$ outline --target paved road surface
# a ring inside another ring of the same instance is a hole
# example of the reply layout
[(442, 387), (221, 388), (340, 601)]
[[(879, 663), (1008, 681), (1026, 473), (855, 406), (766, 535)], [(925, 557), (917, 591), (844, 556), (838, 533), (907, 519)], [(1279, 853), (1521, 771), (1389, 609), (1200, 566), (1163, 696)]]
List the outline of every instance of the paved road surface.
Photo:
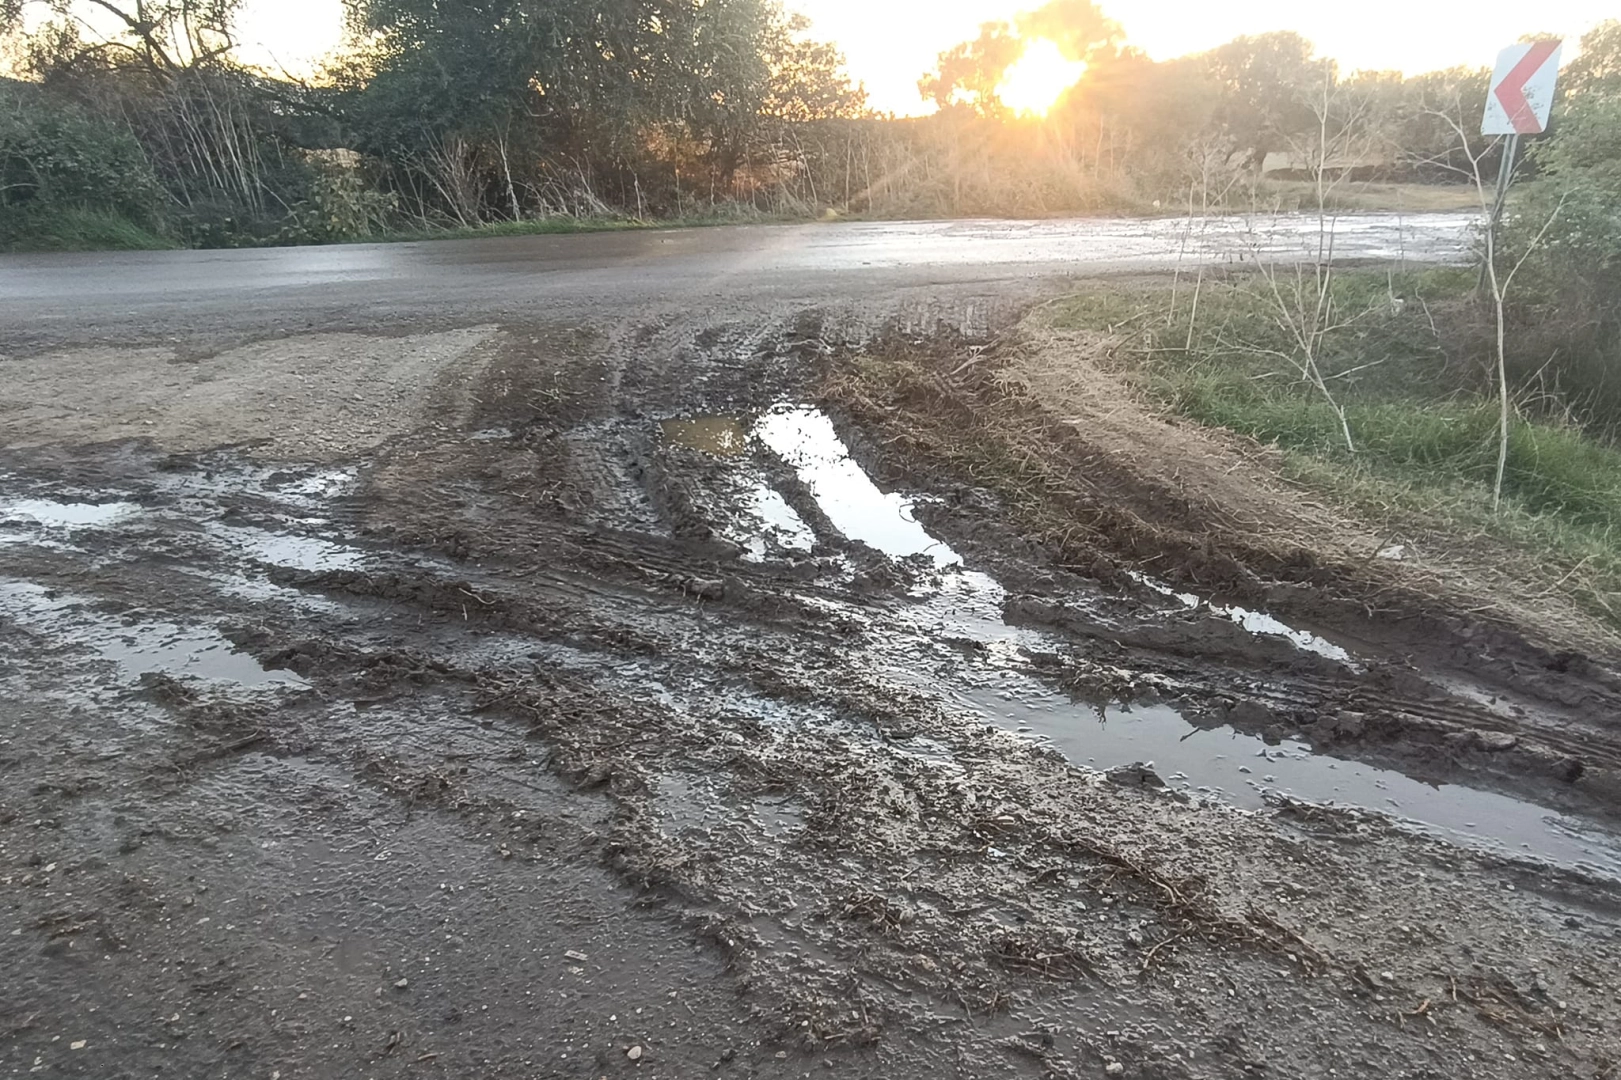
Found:
[[(0, 349), (102, 340), (124, 342), (218, 332), (223, 324), (245, 335), (316, 329), (379, 329), (394, 324), (612, 315), (615, 307), (770, 305), (858, 300), (878, 292), (1015, 285), (1028, 296), (1031, 279), (1190, 266), (1200, 259), (1227, 264), (1256, 257), (1291, 258), (1314, 250), (1319, 227), (1315, 217), (1294, 215), (1251, 220), (1227, 218), (1204, 221), (1117, 219), (1029, 222), (836, 223), (481, 239), (422, 243), (245, 250), (14, 256), (0, 258)], [(1337, 224), (1336, 253), (1342, 259), (1450, 261), (1467, 249), (1473, 218), (1463, 214), (1397, 215), (1371, 214), (1342, 217)]]

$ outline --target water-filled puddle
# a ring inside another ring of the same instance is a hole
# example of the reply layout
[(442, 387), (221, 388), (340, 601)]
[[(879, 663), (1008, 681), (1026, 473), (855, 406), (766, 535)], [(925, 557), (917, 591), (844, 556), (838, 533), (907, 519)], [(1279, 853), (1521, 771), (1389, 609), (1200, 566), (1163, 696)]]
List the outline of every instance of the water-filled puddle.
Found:
[(285, 685), (308, 685), (299, 676), (287, 671), (266, 671), (252, 656), (236, 652), (230, 642), (217, 633), (185, 629), (171, 623), (154, 623), (122, 628), (117, 634), (99, 635), (92, 643), (104, 658), (116, 661), (127, 675), (135, 677), (151, 672), (164, 672), (175, 676), (234, 682), (246, 686)]
[(751, 538), (749, 546), (752, 555), (758, 549), (758, 557), (763, 558), (767, 537), (782, 550), (808, 553), (814, 547), (815, 537), (813, 532), (787, 502), (781, 494), (769, 486), (761, 484), (747, 497), (745, 510), (764, 525), (764, 535)]
[(661, 422), (660, 426), (664, 439), (671, 444), (704, 452), (719, 457), (741, 457), (748, 449), (748, 433), (738, 419), (730, 417), (706, 416), (704, 417), (668, 419)]
[[(817, 409), (799, 406), (782, 406), (764, 415), (755, 426), (755, 435), (796, 470), (827, 516), (847, 538), (862, 541), (897, 560), (927, 553), (941, 570), (962, 566), (963, 558), (948, 545), (933, 536), (914, 518), (914, 501), (901, 494), (881, 492), (851, 455), (828, 417)], [(945, 575), (939, 599), (929, 601), (929, 611), (945, 616), (947, 633), (967, 628), (989, 643), (1019, 636), (1002, 623), (1001, 610), (1006, 594), (998, 582), (984, 574), (963, 571), (959, 576)], [(1295, 629), (1262, 612), (1205, 602), (1194, 595), (1180, 593), (1145, 576), (1133, 575), (1144, 584), (1194, 610), (1206, 606), (1215, 614), (1230, 619), (1252, 633), (1285, 638), (1301, 649), (1345, 663), (1352, 662), (1347, 651), (1309, 632)], [(926, 599), (934, 590), (920, 590), (917, 596)]]
[(1265, 613), (1206, 601), (1193, 594), (1180, 592), (1145, 575), (1133, 572), (1128, 576), (1158, 593), (1175, 599), (1191, 611), (1206, 608), (1218, 616), (1229, 619), (1254, 634), (1282, 637), (1290, 641), (1298, 648), (1347, 664), (1353, 664), (1352, 658), (1346, 650), (1310, 632), (1294, 628)]
[(961, 557), (947, 545), (932, 537), (913, 516), (913, 501), (897, 493), (882, 493), (850, 455), (829, 418), (818, 410), (807, 407), (782, 407), (764, 414), (753, 429), (762, 442), (794, 469), (833, 525), (847, 538), (864, 543), (898, 560), (925, 553), (941, 568), (961, 564)]
[[(848, 538), (862, 541), (898, 560), (926, 553), (944, 573), (938, 586), (918, 589), (913, 596), (922, 602), (907, 618), (916, 625), (931, 623), (948, 636), (970, 636), (993, 648), (1017, 642), (1032, 643), (1039, 637), (1006, 625), (1001, 614), (1007, 595), (1000, 584), (984, 573), (961, 570), (963, 559), (947, 544), (931, 535), (914, 517), (914, 501), (898, 493), (882, 493), (854, 460), (827, 415), (811, 407), (782, 406), (764, 415), (754, 428), (757, 436), (797, 471), (827, 517)], [(1309, 632), (1295, 629), (1262, 612), (1210, 603), (1139, 575), (1137, 580), (1192, 609), (1206, 608), (1256, 634), (1284, 637), (1298, 648), (1344, 663), (1352, 663), (1347, 651)]]
[(67, 529), (104, 526), (139, 511), (140, 507), (130, 502), (116, 502), (103, 504), (68, 502), (49, 500), (19, 500), (0, 503), (0, 521), (17, 522), (31, 522), (43, 527)]
[(769, 797), (755, 800), (753, 810), (756, 819), (767, 836), (778, 840), (803, 828), (805, 813), (803, 806), (795, 800), (787, 797)]
[(226, 542), (239, 554), (266, 565), (311, 571), (354, 569), (360, 566), (364, 558), (364, 552), (319, 538), (277, 533), (252, 527), (232, 526), (215, 526), (209, 531)]
[[(1024, 650), (1051, 652), (1061, 649), (1061, 644), (1045, 633), (1007, 623), (1002, 615), (1008, 594), (996, 579), (984, 573), (954, 567), (942, 571), (937, 579), (914, 588), (910, 594), (912, 604), (894, 613), (895, 620), (935, 640), (946, 642), (971, 642), (982, 648), (984, 657), (997, 666), (1018, 662)], [(890, 665), (894, 669), (907, 669), (913, 665), (902, 662)]]
[(136, 679), (145, 674), (162, 672), (178, 677), (228, 681), (250, 687), (308, 685), (302, 678), (288, 671), (267, 671), (252, 656), (234, 651), (234, 646), (217, 631), (161, 622), (127, 624), (90, 610), (82, 598), (52, 596), (47, 589), (29, 582), (0, 582), (0, 616), (53, 638), (92, 649), (104, 660), (115, 662), (125, 678)]
[[(1073, 761), (1102, 769), (1148, 761), (1171, 786), (1254, 810), (1266, 804), (1267, 795), (1288, 795), (1310, 802), (1378, 810), (1425, 832), (1621, 876), (1621, 843), (1542, 806), (1458, 785), (1430, 785), (1396, 772), (1315, 754), (1305, 743), (1287, 742), (1277, 747), (1227, 728), (1212, 730), (1195, 726), (1169, 707), (1092, 710), (995, 661), (1014, 657), (1021, 647), (1055, 650), (1063, 645), (1044, 633), (1011, 626), (1003, 619), (1006, 591), (993, 577), (963, 568), (959, 554), (927, 532), (912, 514), (914, 503), (903, 495), (881, 492), (850, 455), (827, 416), (812, 408), (785, 406), (763, 416), (754, 429), (760, 439), (798, 472), (826, 515), (843, 534), (899, 559), (927, 553), (941, 572), (936, 580), (912, 590), (913, 604), (898, 616), (913, 629), (933, 637), (972, 639), (985, 647), (996, 670), (996, 689), (973, 689), (955, 696), (997, 726), (1049, 742)], [(1140, 581), (1191, 610), (1206, 609), (1255, 633), (1285, 638), (1299, 648), (1352, 666), (1355, 660), (1343, 648), (1264, 613), (1206, 601), (1141, 576)], [(895, 655), (877, 661), (902, 681), (936, 693), (941, 683), (911, 656)], [(911, 648), (901, 639), (874, 642), (874, 651)]]
[(278, 494), (311, 499), (326, 499), (344, 493), (354, 486), (358, 474), (354, 468), (317, 471), (276, 485), (275, 489)]
[(673, 837), (692, 830), (709, 830), (725, 818), (724, 809), (709, 780), (692, 774), (670, 773), (659, 776), (656, 785), (655, 800), (661, 831)]
[(340, 614), (343, 610), (343, 605), (318, 595), (275, 584), (261, 577), (244, 573), (215, 573), (197, 569), (187, 569), (186, 574), (210, 583), (223, 595), (257, 604), (270, 604), (324, 614)]
[[(736, 502), (737, 516), (717, 524), (718, 535), (742, 548), (745, 561), (764, 562), (774, 551), (794, 554), (808, 554), (815, 546), (815, 535), (779, 491), (760, 479), (746, 479), (744, 490), (727, 493), (724, 500)], [(716, 458), (732, 459), (745, 457), (752, 448), (752, 436), (745, 422), (734, 416), (704, 415), (663, 420), (659, 424), (660, 435), (665, 444), (700, 451)]]
[(774, 795), (757, 798), (745, 809), (731, 807), (717, 789), (713, 778), (691, 774), (672, 772), (660, 776), (656, 782), (655, 801), (660, 830), (670, 837), (677, 837), (689, 831), (709, 832), (721, 828), (732, 830), (753, 827), (773, 839), (785, 840), (804, 826), (805, 811), (802, 804), (788, 796)]
[[(1330, 659), (1349, 664), (1353, 660), (1346, 650), (1308, 631), (1296, 629), (1265, 613), (1242, 608), (1209, 603), (1209, 607), (1215, 614), (1228, 618), (1253, 634), (1287, 638), (1303, 651), (1312, 652)], [(1192, 607), (1199, 607), (1197, 601)]]
[(1096, 709), (1047, 690), (1034, 681), (1013, 676), (1000, 690), (973, 690), (958, 699), (996, 725), (1048, 741), (1073, 761), (1101, 769), (1137, 762), (1149, 763), (1172, 788), (1208, 795), (1251, 810), (1265, 806), (1268, 792), (1316, 803), (1377, 810), (1429, 833), (1573, 866), (1584, 865), (1621, 877), (1621, 841), (1595, 833), (1557, 812), (1506, 796), (1456, 785), (1430, 785), (1397, 772), (1313, 753), (1304, 743), (1287, 741), (1277, 746), (1227, 728), (1210, 729), (1193, 726), (1173, 709), (1161, 706)]

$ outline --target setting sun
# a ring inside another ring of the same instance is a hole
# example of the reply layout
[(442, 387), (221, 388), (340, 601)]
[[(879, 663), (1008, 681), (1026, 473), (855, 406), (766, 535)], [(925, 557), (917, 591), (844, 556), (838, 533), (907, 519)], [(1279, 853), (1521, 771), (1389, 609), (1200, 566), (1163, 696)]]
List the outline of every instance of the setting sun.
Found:
[(1086, 68), (1085, 62), (1067, 60), (1055, 43), (1047, 40), (1038, 40), (1029, 44), (1018, 61), (1007, 70), (996, 94), (1004, 105), (1016, 113), (1044, 116), (1064, 93), (1080, 79)]

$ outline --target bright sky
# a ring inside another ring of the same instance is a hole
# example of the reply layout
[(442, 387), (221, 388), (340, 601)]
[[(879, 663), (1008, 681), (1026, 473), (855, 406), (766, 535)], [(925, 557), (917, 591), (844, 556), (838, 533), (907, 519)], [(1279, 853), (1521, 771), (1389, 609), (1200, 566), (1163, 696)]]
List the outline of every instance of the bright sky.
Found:
[[(1356, 3), (1304, 3), (1299, 0), (1129, 0), (1103, 0), (1104, 11), (1123, 24), (1129, 41), (1159, 60), (1207, 49), (1240, 35), (1294, 29), (1316, 43), (1320, 53), (1337, 59), (1344, 69), (1394, 69), (1412, 73), (1458, 65), (1491, 66), (1499, 49), (1530, 32), (1557, 34), (1571, 40), (1616, 11), (1616, 0), (1542, 0), (1530, 5), (1504, 0), (1360, 0)], [(788, 6), (811, 17), (815, 36), (835, 41), (845, 50), (853, 76), (865, 83), (876, 108), (909, 114), (923, 111), (915, 84), (941, 51), (975, 36), (980, 22), (1011, 18), (1042, 0), (789, 0)], [(335, 43), (341, 30), (340, 0), (250, 0), (241, 35), (293, 70), (301, 70)]]

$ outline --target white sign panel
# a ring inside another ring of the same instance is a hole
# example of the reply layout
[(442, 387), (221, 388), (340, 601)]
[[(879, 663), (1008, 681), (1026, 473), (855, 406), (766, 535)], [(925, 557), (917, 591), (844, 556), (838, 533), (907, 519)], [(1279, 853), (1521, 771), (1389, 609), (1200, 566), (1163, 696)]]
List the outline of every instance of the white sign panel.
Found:
[(1499, 55), (1489, 91), (1482, 132), (1486, 135), (1536, 135), (1546, 131), (1552, 106), (1562, 51), (1562, 42), (1555, 40), (1540, 40), (1535, 42), (1510, 46)]

